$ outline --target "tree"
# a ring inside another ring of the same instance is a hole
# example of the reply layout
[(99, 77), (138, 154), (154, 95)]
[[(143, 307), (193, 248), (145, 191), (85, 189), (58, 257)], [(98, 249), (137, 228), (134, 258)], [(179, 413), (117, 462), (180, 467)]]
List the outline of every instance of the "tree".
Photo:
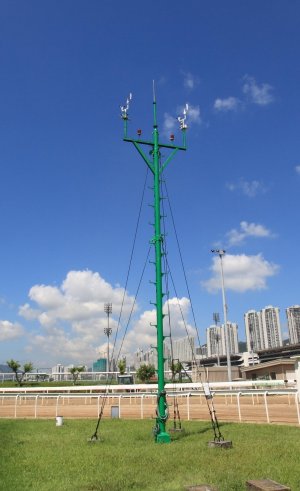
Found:
[(7, 365), (15, 374), (16, 381), (20, 387), (21, 385), (22, 387), (23, 380), (26, 374), (32, 371), (33, 369), (33, 364), (30, 362), (24, 364), (23, 366), (23, 370), (20, 370), (21, 364), (17, 361), (16, 361), (12, 359), (7, 361)]
[(138, 378), (141, 382), (148, 382), (155, 374), (155, 369), (154, 365), (152, 365), (142, 364), (137, 371), (136, 374)]
[(73, 380), (73, 385), (76, 385), (76, 383), (78, 379), (80, 373), (84, 371), (85, 367), (83, 366), (75, 366), (70, 369), (70, 373), (72, 374)]
[(176, 378), (177, 373), (179, 377), (179, 382), (182, 382), (182, 374), (181, 376), (182, 368), (182, 363), (178, 360), (175, 361), (174, 358), (171, 363), (170, 367), (172, 374), (172, 381), (174, 382)]
[(120, 360), (119, 359), (118, 366), (119, 369), (120, 375), (124, 375), (126, 372), (126, 359), (124, 358)]

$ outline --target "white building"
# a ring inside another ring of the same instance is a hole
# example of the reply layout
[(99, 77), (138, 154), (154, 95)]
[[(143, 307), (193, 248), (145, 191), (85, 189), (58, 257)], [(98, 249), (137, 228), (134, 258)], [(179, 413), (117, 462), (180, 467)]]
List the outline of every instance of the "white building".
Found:
[(261, 310), (262, 327), (264, 336), (265, 344), (265, 349), (271, 348), (278, 347), (282, 346), (282, 339), (280, 323), (279, 312), (279, 308), (277, 307), (268, 306)]
[(176, 339), (172, 340), (172, 351), (170, 347), (170, 350), (173, 355), (173, 359), (176, 360), (178, 359), (181, 362), (192, 362), (195, 357), (194, 341), (195, 343), (194, 337), (190, 336), (188, 337), (187, 335), (187, 337), (180, 339)]
[(279, 307), (267, 306), (258, 312), (251, 310), (244, 314), (246, 334), (247, 346), (249, 352), (258, 351), (265, 349), (273, 348), (282, 346), (282, 339), (279, 314)]
[(226, 354), (226, 349), (224, 343), (224, 337), (221, 332), (223, 327), (215, 325), (211, 325), (206, 329), (207, 347), (207, 357), (211, 357), (218, 356)]
[(244, 314), (245, 327), (246, 333), (247, 348), (248, 352), (257, 351), (264, 349), (265, 345), (262, 327), (261, 313), (254, 310), (251, 310)]
[[(206, 329), (207, 341), (207, 357), (226, 355), (226, 338), (224, 329), (224, 325), (221, 326), (213, 325)], [(229, 348), (229, 354), (239, 353), (238, 344), (238, 328), (237, 324), (228, 321), (227, 324), (228, 328)]]
[(296, 305), (286, 308), (286, 313), (288, 325), (290, 344), (295, 344), (300, 343), (300, 305)]

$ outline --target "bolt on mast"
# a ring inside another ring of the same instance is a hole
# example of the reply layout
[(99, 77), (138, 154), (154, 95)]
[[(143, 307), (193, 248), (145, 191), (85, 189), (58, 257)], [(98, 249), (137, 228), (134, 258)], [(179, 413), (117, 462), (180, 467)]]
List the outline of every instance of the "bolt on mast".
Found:
[[(158, 366), (157, 370), (158, 380), (157, 407), (156, 412), (155, 441), (159, 443), (169, 443), (171, 439), (166, 430), (166, 422), (168, 418), (168, 407), (166, 399), (164, 372), (165, 357), (164, 356), (164, 340), (163, 319), (164, 317), (163, 310), (162, 271), (162, 252), (163, 237), (161, 230), (161, 205), (160, 186), (163, 171), (176, 154), (178, 150), (186, 150), (186, 128), (187, 130), (186, 118), (188, 110), (188, 105), (184, 106), (183, 117), (178, 117), (183, 138), (183, 144), (180, 146), (172, 144), (163, 144), (159, 142), (159, 135), (157, 121), (157, 113), (155, 92), (153, 83), (153, 129), (151, 141), (141, 139), (142, 130), (138, 130), (138, 139), (128, 138), (127, 134), (128, 112), (130, 103), (132, 99), (132, 93), (127, 99), (125, 106), (120, 106), (121, 112), (121, 116), (124, 122), (124, 136), (123, 141), (132, 143), (143, 159), (153, 175), (154, 187), (154, 236), (151, 242), (154, 246), (155, 250), (156, 294), (156, 322), (155, 326), (157, 330), (157, 360)], [(170, 154), (163, 164), (161, 160), (161, 148), (171, 149)], [(150, 154), (151, 158), (147, 157), (143, 150), (143, 146), (151, 146)], [(174, 141), (174, 135), (171, 135), (169, 140)]]

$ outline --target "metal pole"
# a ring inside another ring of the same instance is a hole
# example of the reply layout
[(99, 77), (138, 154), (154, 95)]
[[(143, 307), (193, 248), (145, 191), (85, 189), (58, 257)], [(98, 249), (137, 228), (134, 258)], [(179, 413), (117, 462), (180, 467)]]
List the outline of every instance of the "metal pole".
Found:
[[(185, 122), (188, 109), (188, 106), (185, 107), (183, 118), (178, 118), (183, 136), (183, 145), (179, 146), (171, 144), (163, 144), (159, 143), (159, 136), (157, 123), (155, 90), (153, 84), (153, 137), (151, 141), (141, 139), (142, 130), (138, 130), (138, 139), (132, 139), (127, 137), (127, 126), (129, 103), (128, 98), (125, 106), (121, 106), (121, 115), (126, 126), (124, 132), (124, 141), (131, 142), (145, 162), (153, 174), (154, 186), (154, 236), (151, 242), (155, 247), (156, 299), (157, 359), (158, 391), (157, 395), (156, 424), (154, 433), (156, 442), (165, 443), (170, 442), (170, 436), (166, 431), (166, 422), (168, 418), (168, 412), (165, 387), (164, 370), (164, 362), (165, 364), (164, 351), (163, 316), (162, 269), (162, 251), (163, 237), (161, 231), (161, 202), (160, 191), (161, 175), (178, 150), (186, 150), (185, 133), (187, 126)], [(171, 154), (167, 158), (163, 164), (161, 161), (161, 148), (172, 150)], [(143, 151), (142, 146), (150, 146), (150, 152), (151, 158)], [(171, 143), (174, 139), (174, 135), (170, 135)]]
[(106, 334), (107, 338), (107, 378), (108, 378), (110, 371), (110, 366), (109, 347), (109, 338), (112, 332), (112, 329), (109, 324), (109, 319), (110, 315), (112, 312), (112, 304), (110, 303), (106, 303), (104, 306), (104, 311), (107, 315), (107, 328), (104, 328), (104, 333)]
[(224, 257), (226, 251), (224, 250), (212, 250), (213, 253), (217, 253), (219, 255), (220, 261), (221, 276), (222, 294), (223, 307), (224, 325), (225, 340), (226, 348), (227, 367), (228, 375), (228, 381), (230, 382), (232, 381), (231, 360), (230, 356), (229, 335), (229, 329), (227, 321), (227, 307), (225, 295), (224, 277), (223, 266), (223, 255)]

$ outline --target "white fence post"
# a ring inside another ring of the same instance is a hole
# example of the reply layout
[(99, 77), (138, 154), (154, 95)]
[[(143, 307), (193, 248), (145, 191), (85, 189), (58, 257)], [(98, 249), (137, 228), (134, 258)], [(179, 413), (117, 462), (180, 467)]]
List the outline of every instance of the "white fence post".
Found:
[(241, 392), (238, 392), (237, 395), (237, 401), (238, 409), (239, 421), (241, 421), (242, 420), (241, 415), (240, 404), (240, 400)]
[(35, 402), (35, 420), (37, 417), (37, 404), (39, 396), (40, 395), (36, 395)]
[(17, 416), (17, 404), (19, 396), (19, 394), (17, 394), (15, 400), (15, 419)]
[(144, 394), (142, 394), (141, 397), (141, 419), (145, 418), (144, 417), (143, 404), (144, 398)]
[(264, 397), (265, 407), (267, 419), (267, 422), (270, 423), (269, 416), (268, 408), (267, 399), (268, 392), (266, 392), (268, 391), (264, 392)]
[(57, 396), (56, 407), (56, 418), (58, 415), (58, 410), (59, 398), (62, 396), (60, 395)]
[(300, 421), (299, 406), (299, 395), (298, 390), (295, 394), (295, 401), (297, 412), (298, 422), (300, 426)]
[(192, 394), (188, 393), (187, 393), (186, 397), (187, 395), (187, 419), (190, 420), (190, 395)]

